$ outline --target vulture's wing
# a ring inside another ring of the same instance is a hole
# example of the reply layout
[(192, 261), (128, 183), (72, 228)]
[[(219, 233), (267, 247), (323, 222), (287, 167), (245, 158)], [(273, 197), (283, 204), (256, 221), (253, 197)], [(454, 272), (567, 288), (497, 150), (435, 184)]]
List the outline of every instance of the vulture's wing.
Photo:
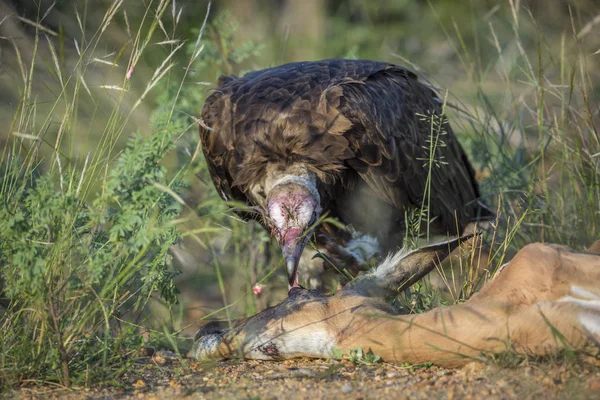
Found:
[(356, 157), (346, 161), (368, 184), (377, 196), (398, 209), (403, 209), (410, 205), (417, 206), (430, 205), (430, 216), (437, 216), (442, 227), (449, 232), (456, 232), (456, 228), (462, 230), (468, 222), (477, 219), (478, 213), (482, 213), (476, 201), (479, 195), (473, 169), (446, 119), (442, 114), (442, 103), (432, 90), (419, 82), (413, 72), (389, 64), (361, 78), (361, 83), (349, 83), (343, 85), (344, 98), (340, 110), (352, 123), (352, 128), (345, 134)]
[[(217, 191), (223, 200), (228, 202), (237, 201), (248, 205), (252, 205), (246, 195), (233, 183), (234, 179), (232, 175), (235, 165), (235, 137), (228, 132), (227, 120), (233, 115), (234, 109), (230, 100), (230, 94), (220, 91), (218, 87), (207, 99), (202, 110), (200, 124), (200, 134), (203, 150), (209, 173)], [(221, 77), (218, 83), (219, 87), (232, 81), (236, 77)], [(252, 217), (246, 213), (237, 213), (244, 218)]]

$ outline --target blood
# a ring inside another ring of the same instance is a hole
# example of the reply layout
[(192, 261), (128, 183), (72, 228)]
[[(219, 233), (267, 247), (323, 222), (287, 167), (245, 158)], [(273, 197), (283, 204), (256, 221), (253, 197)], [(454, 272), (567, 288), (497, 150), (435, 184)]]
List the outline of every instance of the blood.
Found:
[(280, 358), (281, 356), (279, 351), (277, 347), (273, 342), (270, 343), (259, 348), (262, 353), (270, 357), (275, 358)]

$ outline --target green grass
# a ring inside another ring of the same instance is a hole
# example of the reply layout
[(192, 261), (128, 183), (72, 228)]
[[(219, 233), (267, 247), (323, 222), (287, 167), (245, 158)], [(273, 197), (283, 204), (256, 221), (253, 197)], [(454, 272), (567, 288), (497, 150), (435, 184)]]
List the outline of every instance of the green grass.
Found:
[[(177, 138), (170, 132), (159, 130), (144, 138), (137, 134), (128, 139), (126, 147), (117, 153), (114, 147), (121, 137), (132, 113), (174, 64), (168, 64), (176, 48), (155, 71), (141, 95), (125, 111), (125, 94), (130, 86), (127, 78), (110, 89), (119, 93), (113, 108), (106, 118), (97, 146), (80, 163), (74, 150), (77, 116), (80, 104), (85, 103), (85, 71), (90, 65), (94, 49), (102, 43), (104, 30), (109, 27), (120, 5), (118, 1), (111, 4), (94, 35), (80, 45), (80, 55), (73, 70), (63, 70), (52, 41), (36, 29), (33, 51), (35, 55), (40, 40), (47, 40), (52, 62), (47, 67), (58, 82), (60, 90), (51, 104), (43, 104), (50, 112), (44, 117), (38, 119), (38, 102), (31, 88), (37, 72), (35, 62), (28, 66), (18, 57), (24, 88), (9, 131), (13, 138), (2, 154), (0, 257), (2, 268), (2, 295), (8, 304), (1, 317), (2, 328), (0, 370), (3, 385), (10, 386), (25, 382), (55, 382), (65, 386), (79, 386), (114, 378), (130, 367), (132, 357), (142, 346), (142, 336), (137, 324), (150, 297), (157, 293), (170, 305), (176, 302), (175, 271), (171, 266), (170, 248), (181, 236), (176, 224), (184, 203), (177, 194), (186, 184), (186, 166), (171, 172), (162, 164), (165, 156), (175, 145)], [(168, 3), (162, 2), (152, 9), (153, 19), (136, 33), (128, 68), (133, 68), (144, 51)], [(47, 141), (44, 136), (55, 120), (61, 121), (54, 141)], [(19, 45), (14, 41), (15, 52), (20, 55)]]
[[(49, 32), (44, 26), (44, 8), (28, 23), (31, 41), (4, 39), (14, 56), (9, 66), (14, 77), (10, 125), (0, 135), (3, 145), (0, 167), (0, 255), (2, 286), (0, 317), (0, 376), (3, 389), (37, 382), (79, 387), (109, 383), (133, 365), (134, 356), (148, 341), (177, 347), (181, 331), (198, 322), (187, 319), (187, 298), (210, 298), (211, 309), (203, 311), (203, 317), (233, 318), (253, 314), (282, 298), (285, 280), (278, 250), (258, 224), (245, 224), (227, 210), (213, 188), (197, 140), (197, 114), (217, 73), (238, 73), (298, 59), (294, 49), (301, 37), (292, 35), (288, 42), (260, 33), (259, 23), (240, 22), (235, 10), (221, 10), (216, 3), (206, 20), (206, 8), (189, 12), (197, 18), (191, 24), (176, 1), (153, 1), (142, 9), (117, 0), (99, 7), (84, 2), (68, 12), (78, 30), (72, 41), (63, 31)], [(315, 44), (311, 58), (345, 56), (386, 59), (439, 78), (445, 113), (476, 167), (486, 201), (499, 215), (493, 226), (478, 239), (485, 252), (470, 252), (448, 269), (439, 271), (447, 293), (443, 296), (426, 280), (415, 287), (402, 304), (418, 313), (440, 304), (465, 300), (523, 245), (537, 241), (561, 243), (580, 249), (600, 238), (600, 137), (598, 131), (597, 46), (587, 14), (594, 8), (584, 1), (571, 3), (571, 14), (547, 15), (541, 20), (523, 8), (490, 2), (458, 6), (442, 1), (410, 8), (369, 4), (344, 7), (333, 1), (328, 16), (333, 37)], [(407, 245), (428, 234), (420, 230), (431, 200), (426, 195), (421, 209), (407, 214)], [(444, 167), (435, 157), (436, 139), (444, 139), (438, 123), (432, 118), (432, 152), (424, 164), (428, 169)], [(410, 35), (417, 35), (424, 49), (442, 48), (439, 52), (408, 50)], [(396, 12), (409, 15), (404, 25), (386, 18)], [(520, 364), (507, 355), (500, 355), (498, 364)], [(266, 285), (262, 295), (252, 296), (253, 285)], [(176, 304), (177, 287), (187, 287), (180, 304)], [(547, 21), (561, 21), (559, 32)], [(349, 12), (361, 17), (351, 25)]]

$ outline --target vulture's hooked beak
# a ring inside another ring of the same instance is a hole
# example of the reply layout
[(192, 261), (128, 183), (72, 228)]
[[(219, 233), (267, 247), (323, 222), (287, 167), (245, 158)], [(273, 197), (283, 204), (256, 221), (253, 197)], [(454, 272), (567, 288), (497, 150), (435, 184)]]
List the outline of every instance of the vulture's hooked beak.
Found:
[(289, 281), (289, 289), (299, 286), (298, 277), (298, 264), (307, 239), (304, 235), (304, 231), (295, 227), (281, 233), (280, 245), (285, 262)]
[(292, 287), (299, 286), (298, 279), (298, 274), (297, 272), (299, 260), (292, 256), (288, 256), (290, 257), (286, 257), (286, 270), (287, 268), (289, 282), (288, 283), (288, 289), (291, 289)]

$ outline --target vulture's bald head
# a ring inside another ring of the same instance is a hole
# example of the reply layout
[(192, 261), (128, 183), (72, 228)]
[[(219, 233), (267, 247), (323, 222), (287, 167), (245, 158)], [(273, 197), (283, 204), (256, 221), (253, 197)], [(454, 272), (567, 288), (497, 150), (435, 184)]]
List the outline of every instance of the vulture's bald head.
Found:
[(286, 176), (274, 185), (267, 195), (266, 210), (273, 227), (273, 233), (279, 242), (287, 267), (290, 288), (298, 286), (297, 269), (299, 260), (303, 250), (310, 237), (310, 230), (321, 214), (320, 197), (315, 184), (314, 179), (295, 176)]

